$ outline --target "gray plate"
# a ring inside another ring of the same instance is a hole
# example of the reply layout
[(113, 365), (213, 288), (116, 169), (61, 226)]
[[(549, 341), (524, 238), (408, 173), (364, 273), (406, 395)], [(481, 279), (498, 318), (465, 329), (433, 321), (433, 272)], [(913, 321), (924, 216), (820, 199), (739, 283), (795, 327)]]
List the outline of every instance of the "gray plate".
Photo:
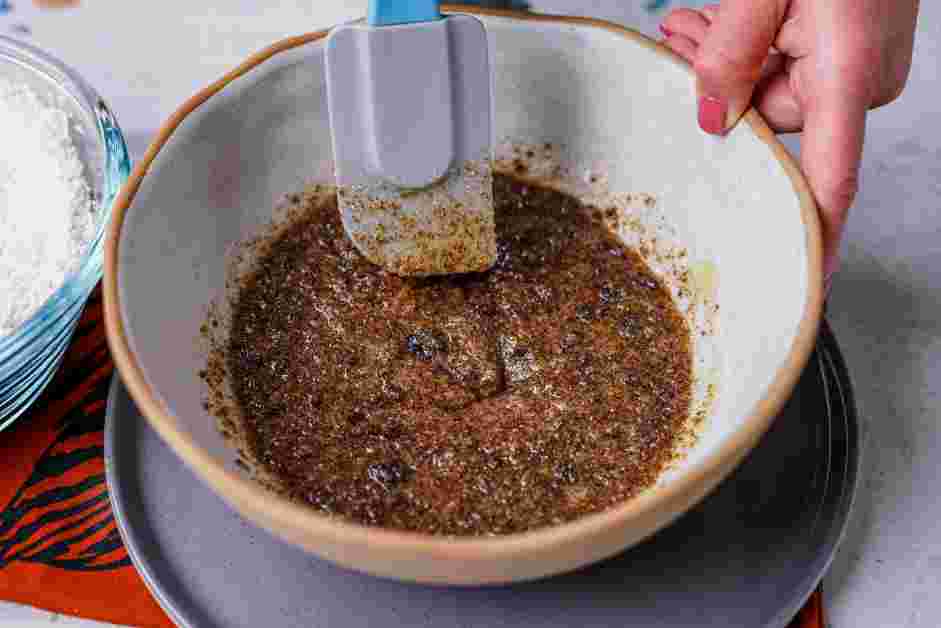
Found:
[(699, 506), (651, 540), (612, 559), (577, 572), (523, 585), (474, 589), (434, 588), (396, 583), (354, 573), (330, 565), (276, 539), (240, 518), (183, 466), (143, 420), (116, 377), (110, 398), (105, 437), (108, 483), (117, 522), (132, 559), (158, 601), (178, 624), (188, 627), (283, 626), (354, 627), (549, 626), (785, 627), (807, 599), (828, 567), (847, 523), (859, 465), (858, 428), (849, 382), (842, 359), (829, 329), (825, 327), (815, 354), (794, 395), (762, 443), (728, 481)]

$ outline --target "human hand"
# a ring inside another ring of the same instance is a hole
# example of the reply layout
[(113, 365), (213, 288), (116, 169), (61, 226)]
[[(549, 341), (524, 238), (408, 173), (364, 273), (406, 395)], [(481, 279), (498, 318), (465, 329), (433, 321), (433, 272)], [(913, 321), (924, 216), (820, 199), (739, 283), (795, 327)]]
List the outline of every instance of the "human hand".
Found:
[(710, 134), (723, 135), (752, 103), (777, 133), (802, 131), (801, 165), (820, 208), (824, 238), (826, 279), (837, 269), (839, 242), (847, 215), (857, 191), (867, 111), (895, 100), (900, 95), (910, 70), (919, 0), (724, 0), (721, 5), (709, 5), (702, 10), (676, 9), (661, 24), (665, 44), (692, 64), (697, 76), (699, 125)]

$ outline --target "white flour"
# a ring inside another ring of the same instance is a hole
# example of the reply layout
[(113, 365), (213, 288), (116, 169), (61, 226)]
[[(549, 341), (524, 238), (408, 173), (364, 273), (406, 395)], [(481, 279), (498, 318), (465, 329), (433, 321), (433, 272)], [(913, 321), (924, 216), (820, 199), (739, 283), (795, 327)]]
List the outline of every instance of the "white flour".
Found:
[(63, 282), (66, 275), (76, 270), (95, 233), (97, 220), (91, 190), (85, 177), (84, 168), (70, 134), (70, 121), (67, 113), (40, 99), (36, 93), (24, 85), (0, 78), (0, 337), (10, 334), (40, 308), (43, 303)]

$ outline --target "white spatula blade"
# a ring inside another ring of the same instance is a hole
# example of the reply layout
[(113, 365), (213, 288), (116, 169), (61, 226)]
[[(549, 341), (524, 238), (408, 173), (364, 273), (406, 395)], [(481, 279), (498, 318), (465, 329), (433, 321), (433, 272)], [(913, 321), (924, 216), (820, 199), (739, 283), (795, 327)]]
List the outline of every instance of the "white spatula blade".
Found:
[(328, 93), (340, 208), (344, 227), (359, 250), (370, 260), (404, 276), (482, 271), (490, 267), (497, 257), (492, 192), (492, 82), (486, 32), (481, 22), (470, 16), (459, 15), (425, 23), (378, 27), (356, 24), (337, 27), (328, 40), (326, 57)]

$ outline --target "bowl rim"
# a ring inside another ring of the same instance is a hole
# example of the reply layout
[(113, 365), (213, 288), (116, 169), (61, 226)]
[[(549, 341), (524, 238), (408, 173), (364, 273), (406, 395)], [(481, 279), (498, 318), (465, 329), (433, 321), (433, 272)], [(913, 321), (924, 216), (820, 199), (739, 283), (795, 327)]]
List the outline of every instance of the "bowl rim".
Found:
[[(444, 537), (361, 525), (325, 516), (263, 488), (260, 484), (228, 470), (181, 429), (146, 380), (125, 329), (118, 287), (119, 250), (125, 216), (153, 161), (185, 118), (232, 82), (278, 54), (325, 38), (329, 31), (323, 30), (282, 40), (258, 52), (183, 103), (162, 126), (115, 201), (105, 252), (104, 313), (108, 341), (119, 372), (136, 404), (163, 441), (217, 493), (241, 510), (264, 514), (269, 530), (291, 531), (290, 538), (316, 538), (319, 543), (348, 547), (361, 544), (380, 554), (385, 550), (437, 559), (475, 562), (521, 558), (534, 551), (542, 552), (624, 528), (631, 523), (643, 529), (640, 539), (648, 537), (697, 503), (742, 461), (767, 430), (789, 397), (815, 345), (824, 302), (822, 233), (817, 204), (796, 162), (754, 108), (742, 117), (754, 134), (768, 146), (792, 182), (799, 204), (807, 242), (808, 291), (797, 333), (788, 354), (762, 396), (738, 430), (728, 436), (720, 446), (667, 485), (660, 485), (618, 506), (559, 525), (508, 535), (489, 537)], [(547, 15), (521, 11), (445, 4), (443, 10), (530, 22), (550, 22), (611, 32), (651, 50), (662, 57), (688, 69), (687, 63), (661, 44), (630, 28), (595, 18)], [(403, 578), (428, 582), (440, 579)], [(452, 581), (462, 580), (456, 573)]]
[(96, 142), (101, 150), (100, 161), (94, 165), (100, 169), (100, 176), (85, 176), (94, 194), (94, 201), (101, 213), (95, 234), (76, 269), (65, 276), (62, 282), (31, 315), (6, 336), (0, 336), (0, 354), (27, 336), (33, 337), (42, 333), (46, 319), (55, 316), (51, 324), (57, 323), (56, 306), (62, 303), (71, 303), (77, 295), (73, 293), (76, 285), (88, 281), (94, 285), (100, 277), (101, 251), (113, 214), (113, 207), (116, 194), (109, 193), (109, 189), (117, 190), (127, 178), (131, 166), (124, 137), (116, 118), (101, 96), (76, 70), (43, 49), (8, 36), (0, 35), (0, 58), (21, 66), (49, 80), (61, 94), (74, 99), (94, 123)]

